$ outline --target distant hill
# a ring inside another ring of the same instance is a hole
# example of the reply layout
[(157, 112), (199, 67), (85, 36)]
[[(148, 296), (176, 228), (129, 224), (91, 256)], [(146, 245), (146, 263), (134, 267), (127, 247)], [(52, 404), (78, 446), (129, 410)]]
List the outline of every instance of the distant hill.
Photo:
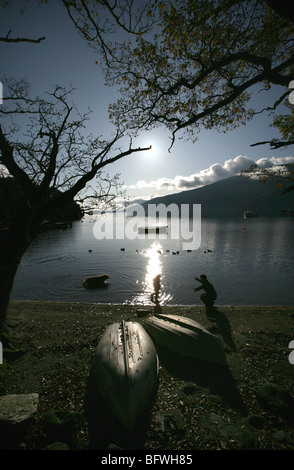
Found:
[(201, 209), (202, 217), (241, 217), (245, 211), (250, 210), (258, 213), (264, 216), (271, 217), (280, 216), (281, 211), (287, 209), (294, 210), (294, 190), (282, 195), (275, 187), (275, 183), (272, 179), (263, 184), (257, 180), (239, 176), (234, 176), (203, 187), (174, 194), (161, 197), (154, 198), (142, 204), (146, 209), (147, 203), (158, 204), (162, 203), (166, 205), (173, 204), (181, 205), (182, 204), (190, 204), (192, 214), (193, 204), (201, 204)]

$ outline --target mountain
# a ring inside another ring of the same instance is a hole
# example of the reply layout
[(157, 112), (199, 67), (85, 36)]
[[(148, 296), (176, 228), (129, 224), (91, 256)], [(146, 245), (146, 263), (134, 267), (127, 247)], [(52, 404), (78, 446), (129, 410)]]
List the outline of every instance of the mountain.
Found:
[(154, 198), (149, 201), (142, 204), (146, 209), (148, 204), (164, 204), (167, 206), (170, 204), (175, 204), (179, 206), (182, 204), (190, 204), (191, 214), (192, 214), (192, 204), (201, 204), (201, 211), (202, 217), (241, 217), (245, 211), (250, 210), (269, 217), (279, 216), (282, 210), (294, 209), (294, 191), (283, 194), (275, 188), (275, 182), (272, 180), (262, 183), (257, 180), (239, 176), (234, 176), (199, 188), (161, 197)]

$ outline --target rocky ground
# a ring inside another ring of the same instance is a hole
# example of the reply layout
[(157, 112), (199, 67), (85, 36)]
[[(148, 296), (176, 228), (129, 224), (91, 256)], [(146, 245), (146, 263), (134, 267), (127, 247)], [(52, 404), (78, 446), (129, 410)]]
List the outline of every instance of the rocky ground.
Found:
[(176, 356), (172, 351), (158, 349), (160, 364), (159, 388), (153, 402), (132, 432), (123, 432), (99, 396), (91, 376), (91, 368), (94, 351), (105, 328), (112, 323), (121, 319), (143, 321), (138, 315), (138, 306), (14, 301), (10, 305), (8, 320), (9, 333), (18, 350), (4, 352), (4, 364), (0, 366), (0, 395), (34, 393), (39, 394), (38, 413), (20, 445), (21, 449), (36, 450), (46, 448), (59, 441), (58, 447), (79, 450), (119, 448), (133, 450), (179, 450), (184, 451), (225, 449), (294, 450), (294, 411), (292, 394), (294, 389), (294, 366), (289, 359), (289, 344), (294, 338), (294, 307), (242, 307), (218, 306), (209, 319), (203, 306), (179, 307), (173, 306), (163, 307), (163, 313), (180, 314), (196, 320), (222, 339), (225, 345), (228, 366), (221, 366)]

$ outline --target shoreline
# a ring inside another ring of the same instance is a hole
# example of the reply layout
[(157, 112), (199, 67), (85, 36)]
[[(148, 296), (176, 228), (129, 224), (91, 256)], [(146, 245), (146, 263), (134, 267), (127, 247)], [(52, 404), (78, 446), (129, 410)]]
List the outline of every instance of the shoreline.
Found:
[[(141, 317), (154, 313), (154, 305), (140, 305), (85, 302), (73, 302), (30, 300), (12, 300), (9, 305), (7, 319), (9, 326), (9, 321), (17, 320), (27, 321), (39, 319), (50, 323), (51, 320), (64, 317), (68, 319), (77, 316), (91, 322), (94, 320), (99, 328), (104, 328), (113, 322), (121, 320), (119, 318), (133, 320), (141, 322)], [(224, 329), (232, 335), (235, 331), (237, 335), (239, 330), (243, 327), (248, 327), (248, 321), (253, 321), (252, 328), (263, 327), (268, 330), (285, 331), (293, 326), (294, 310), (294, 305), (266, 305), (252, 306), (216, 305), (214, 308), (218, 317), (218, 321), (220, 330)], [(215, 322), (207, 315), (205, 305), (162, 305), (162, 313), (174, 314), (188, 316), (209, 329)], [(280, 320), (280, 315), (282, 315), (285, 323), (284, 327)]]
[[(264, 409), (257, 396), (257, 388), (269, 383), (281, 387), (292, 395), (294, 388), (294, 365), (289, 362), (289, 342), (294, 339), (294, 306), (216, 306), (213, 317), (207, 317), (204, 305), (162, 306), (162, 313), (179, 314), (196, 320), (224, 342), (228, 366), (223, 369), (213, 364), (176, 357), (174, 353), (158, 349), (160, 368), (158, 392), (147, 419), (128, 434), (121, 432), (104, 408), (93, 391), (89, 393), (90, 373), (94, 351), (103, 332), (108, 325), (120, 319), (142, 320), (138, 314), (153, 312), (153, 306), (44, 301), (12, 300), (9, 306), (7, 325), (12, 338), (20, 347), (22, 354), (11, 359), (0, 394), (27, 393), (39, 393), (39, 404), (37, 418), (25, 444), (25, 448), (36, 450), (52, 443), (44, 431), (43, 420), (46, 413), (62, 410), (79, 415), (83, 419), (71, 440), (66, 442), (70, 449), (78, 450), (91, 449), (108, 449), (111, 443), (123, 449), (158, 450), (203, 450), (294, 449), (294, 421), (274, 410)], [(168, 413), (180, 414), (182, 429), (168, 427), (164, 420)], [(94, 419), (95, 425), (88, 419), (90, 414)], [(103, 429), (96, 429), (99, 422)]]
[[(14, 318), (16, 319), (29, 321), (38, 318), (49, 322), (55, 318), (70, 318), (76, 315), (89, 321), (95, 320), (100, 327), (104, 328), (113, 321), (118, 321), (120, 318), (141, 321), (140, 316), (143, 317), (154, 312), (154, 305), (139, 305), (84, 302), (44, 301), (40, 300), (12, 300), (9, 305), (7, 318), (8, 322)], [(290, 321), (294, 318), (294, 305), (264, 305), (254, 306), (216, 305), (214, 308), (218, 316), (220, 331), (224, 329), (232, 334), (237, 333), (243, 327), (248, 327), (248, 321), (253, 321), (252, 327), (263, 327), (268, 330), (273, 330), (282, 332), (291, 331), (294, 322)], [(200, 323), (205, 327), (210, 329), (213, 323), (207, 314), (205, 305), (162, 305), (162, 313), (175, 314), (187, 316)], [(280, 315), (283, 316), (284, 322), (280, 323)]]
[[(77, 310), (85, 308), (94, 308), (102, 313), (106, 309), (112, 308), (116, 311), (118, 308), (135, 313), (138, 310), (143, 309), (153, 311), (155, 305), (149, 304), (132, 304), (104, 302), (105, 303), (78, 301), (65, 301), (43, 300), (14, 299), (9, 301), (8, 316), (14, 315), (19, 313), (19, 309), (24, 307), (24, 314), (35, 312), (38, 306), (43, 310), (50, 307), (53, 307), (53, 311), (58, 311), (62, 308), (67, 308)], [(228, 304), (220, 305), (216, 304), (215, 309), (223, 309), (227, 312), (231, 310), (235, 310), (243, 312), (247, 311), (249, 312), (255, 309), (258, 313), (264, 310), (270, 311), (274, 309), (287, 312), (290, 314), (294, 312), (294, 305), (282, 304), (239, 305), (232, 305)], [(202, 302), (198, 304), (174, 304), (162, 305), (162, 311), (179, 309), (181, 311), (187, 310), (188, 311), (195, 310), (199, 313), (206, 310)]]
[[(67, 304), (92, 304), (100, 306), (109, 305), (116, 305), (136, 307), (137, 308), (141, 306), (148, 307), (152, 307), (152, 304), (128, 304), (124, 303), (102, 302), (98, 302), (76, 301), (63, 301), (35, 299), (11, 299), (9, 304), (16, 304), (21, 302), (28, 303), (36, 303)], [(225, 304), (216, 304), (216, 307), (238, 307), (251, 308), (258, 307), (278, 307), (294, 308), (294, 304), (282, 304), (260, 304), (256, 305), (244, 304), (237, 305)], [(204, 307), (204, 304), (202, 302), (198, 304), (195, 303), (191, 304), (165, 304), (161, 307), (185, 307)]]

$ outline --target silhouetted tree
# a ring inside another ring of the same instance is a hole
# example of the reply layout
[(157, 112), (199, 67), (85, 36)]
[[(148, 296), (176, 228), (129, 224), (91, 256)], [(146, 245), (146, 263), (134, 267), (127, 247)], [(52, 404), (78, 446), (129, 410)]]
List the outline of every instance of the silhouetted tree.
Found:
[(281, 96), (274, 102), (268, 102), (273, 111), (289, 94), (288, 86), (294, 75), (294, 30), (292, 6), (284, 1), (236, 0), (179, 0), (175, 2), (164, 0), (145, 1), (119, 0), (113, 3), (107, 0), (76, 1), (62, 0), (72, 20), (84, 38), (99, 53), (109, 86), (120, 85), (121, 97), (110, 108), (110, 116), (114, 123), (122, 118), (134, 132), (163, 125), (170, 130), (173, 144), (177, 132), (196, 140), (201, 129), (213, 129), (225, 132), (247, 122), (261, 110), (250, 108), (252, 94), (258, 87), (266, 93), (274, 85), (281, 85)]
[[(89, 112), (81, 115), (70, 101), (72, 91), (58, 86), (44, 98), (39, 97), (35, 98), (31, 97), (29, 84), (24, 80), (18, 82), (13, 79), (6, 79), (4, 83), (5, 87), (4, 105), (0, 107), (1, 118), (4, 123), (0, 125), (0, 167), (3, 178), (9, 174), (13, 179), (12, 185), (1, 185), (6, 194), (2, 194), (2, 200), (13, 197), (15, 204), (5, 205), (0, 215), (0, 333), (4, 325), (11, 291), (15, 275), (21, 259), (31, 242), (37, 236), (41, 222), (53, 213), (57, 208), (61, 208), (80, 195), (83, 200), (85, 197), (112, 198), (113, 185), (117, 187), (117, 174), (112, 178), (103, 175), (104, 168), (133, 153), (148, 150), (148, 148), (132, 148), (132, 141), (129, 140), (128, 147), (123, 152), (117, 145), (126, 145), (123, 127), (118, 127), (110, 140), (105, 140), (101, 137), (85, 136), (84, 132), (86, 121), (89, 117)], [(96, 177), (96, 194), (87, 194), (88, 184)]]

